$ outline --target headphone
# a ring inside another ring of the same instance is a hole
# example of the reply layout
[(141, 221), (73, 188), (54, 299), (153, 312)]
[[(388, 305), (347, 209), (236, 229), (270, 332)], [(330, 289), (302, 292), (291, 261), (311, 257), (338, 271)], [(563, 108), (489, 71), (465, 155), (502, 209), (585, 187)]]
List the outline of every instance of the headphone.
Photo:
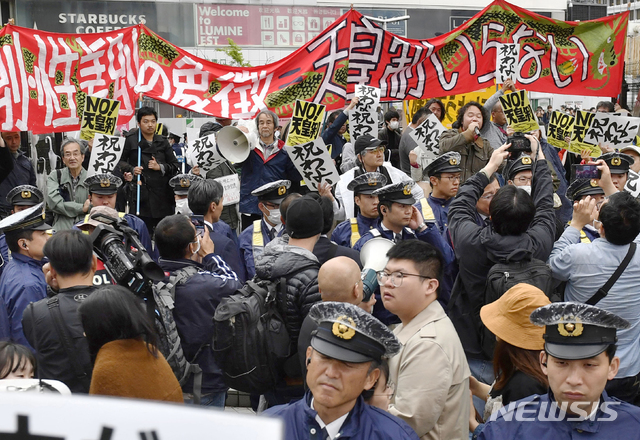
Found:
[(23, 242), (22, 244), (22, 248), (25, 248), (26, 250), (27, 246), (26, 243)]
[(547, 363), (545, 362), (541, 364), (544, 366), (547, 367)]

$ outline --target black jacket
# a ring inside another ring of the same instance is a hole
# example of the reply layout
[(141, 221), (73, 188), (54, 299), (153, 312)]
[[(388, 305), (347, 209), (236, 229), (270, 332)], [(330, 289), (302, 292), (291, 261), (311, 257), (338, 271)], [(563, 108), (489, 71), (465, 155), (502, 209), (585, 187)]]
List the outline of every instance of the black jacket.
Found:
[(313, 253), (318, 259), (320, 266), (333, 257), (345, 256), (355, 261), (362, 270), (362, 267), (360, 259), (360, 253), (354, 249), (338, 245), (334, 243), (326, 236), (321, 236), (318, 240), (313, 250)]
[(277, 237), (266, 246), (262, 255), (256, 258), (255, 264), (257, 277), (264, 280), (276, 280), (282, 277), (287, 278), (287, 294), (284, 300), (285, 321), (291, 341), (292, 355), (296, 352), (298, 336), (302, 322), (313, 305), (321, 300), (317, 278), (320, 265), (316, 257), (306, 249), (288, 245), (288, 236)]
[(77, 286), (71, 288), (61, 289), (57, 295), (59, 302), (59, 309), (73, 342), (72, 344), (77, 361), (88, 376), (84, 379), (80, 379), (76, 373), (55, 326), (52, 315), (47, 303), (48, 298), (38, 301), (24, 311), (22, 323), (25, 336), (30, 345), (36, 350), (37, 368), (41, 378), (59, 380), (66, 384), (73, 393), (89, 393), (92, 365), (88, 345), (81, 322), (78, 309), (83, 300), (94, 291), (94, 286)]
[(520, 249), (526, 254), (543, 261), (548, 259), (554, 242), (555, 226), (555, 215), (553, 209), (553, 187), (549, 168), (544, 160), (538, 160), (535, 165), (535, 172), (532, 184), (532, 195), (537, 211), (526, 233), (516, 236), (503, 236), (496, 233), (491, 226), (479, 226), (476, 222), (476, 204), (489, 182), (485, 174), (477, 173), (470, 177), (461, 187), (455, 199), (450, 205), (448, 217), (450, 230), (456, 256), (459, 263), (459, 272), (452, 289), (450, 309), (449, 315), (457, 331), (466, 352), (474, 358), (482, 358), (477, 315), (484, 304), (484, 294), (487, 274), (495, 263), (502, 261), (513, 251)]
[[(155, 135), (152, 143), (147, 142), (143, 137), (140, 142), (141, 149), (141, 164), (143, 171), (141, 177), (140, 200), (140, 217), (160, 218), (174, 214), (175, 207), (174, 194), (169, 184), (169, 180), (179, 172), (180, 165), (171, 147), (166, 139), (159, 135)], [(126, 138), (119, 166), (122, 173), (131, 172), (138, 163), (138, 130), (133, 130)], [(147, 165), (153, 156), (159, 164), (164, 165), (164, 174), (159, 170), (150, 170)], [(136, 204), (135, 199), (137, 191), (134, 186), (131, 206), (135, 208)], [(134, 184), (137, 179), (134, 175)]]

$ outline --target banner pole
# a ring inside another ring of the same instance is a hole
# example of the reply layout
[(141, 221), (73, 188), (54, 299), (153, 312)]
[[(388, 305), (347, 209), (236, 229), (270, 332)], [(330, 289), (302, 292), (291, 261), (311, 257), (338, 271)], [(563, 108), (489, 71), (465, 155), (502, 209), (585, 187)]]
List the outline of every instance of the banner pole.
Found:
[[(140, 214), (140, 204), (141, 182), (141, 174), (137, 174), (137, 188), (136, 211), (136, 215), (139, 216)], [(141, 139), (141, 127), (139, 127), (138, 140), (138, 159), (137, 166), (141, 168), (141, 149), (140, 145)]]

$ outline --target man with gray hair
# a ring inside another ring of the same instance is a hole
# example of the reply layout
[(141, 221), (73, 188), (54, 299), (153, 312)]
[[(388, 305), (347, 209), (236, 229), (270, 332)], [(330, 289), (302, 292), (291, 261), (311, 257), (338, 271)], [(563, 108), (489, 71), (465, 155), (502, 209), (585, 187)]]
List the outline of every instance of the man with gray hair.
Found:
[(273, 112), (265, 108), (257, 116), (255, 120), (258, 133), (258, 143), (250, 152), (249, 156), (242, 166), (240, 200), (240, 211), (242, 215), (242, 230), (263, 217), (258, 205), (257, 197), (252, 195), (251, 192), (262, 185), (279, 180), (291, 180), (293, 192), (297, 189), (302, 178), (284, 149), (285, 142), (275, 137), (275, 131), (279, 123), (279, 117)]

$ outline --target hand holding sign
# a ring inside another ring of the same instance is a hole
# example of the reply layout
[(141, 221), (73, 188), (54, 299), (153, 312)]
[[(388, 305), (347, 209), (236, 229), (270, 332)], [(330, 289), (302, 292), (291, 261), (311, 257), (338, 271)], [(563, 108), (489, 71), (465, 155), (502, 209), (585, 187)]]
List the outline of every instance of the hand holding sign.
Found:
[(112, 173), (120, 159), (124, 147), (125, 139), (121, 137), (110, 136), (103, 134), (95, 134), (94, 143), (89, 164), (87, 171), (87, 178), (96, 174), (103, 173)]
[(298, 145), (311, 141), (319, 137), (320, 128), (324, 119), (325, 109), (324, 105), (298, 100), (295, 104), (286, 144), (287, 146)]
[(608, 113), (596, 113), (584, 138), (585, 141), (593, 144), (599, 144), (604, 147), (614, 148), (627, 145), (631, 143), (637, 134), (640, 126), (640, 118), (636, 118)]
[(538, 123), (530, 104), (527, 94), (525, 90), (520, 90), (520, 91), (509, 93), (499, 97), (504, 113), (510, 126), (517, 132), (529, 132), (539, 129)]
[[(496, 84), (502, 84), (517, 79), (517, 69), (519, 57), (519, 52), (520, 46), (516, 43), (506, 43), (508, 44), (497, 43), (496, 68)], [(514, 85), (512, 81), (510, 85)]]
[(376, 110), (380, 100), (380, 89), (364, 85), (357, 85), (355, 88), (355, 93), (358, 98), (357, 104), (349, 113), (349, 128), (352, 141), (354, 141), (360, 136), (364, 134), (369, 134), (376, 137), (378, 122), (378, 115)]
[(321, 137), (313, 141), (302, 145), (290, 146), (284, 146), (290, 158), (302, 176), (308, 187), (314, 191), (318, 191), (318, 185), (325, 182), (331, 186), (339, 181), (339, 175), (334, 164)]
[(438, 119), (435, 114), (431, 113), (425, 121), (409, 134), (429, 159), (434, 159), (438, 156), (439, 150), (439, 139), (441, 134), (446, 130), (445, 128)]

